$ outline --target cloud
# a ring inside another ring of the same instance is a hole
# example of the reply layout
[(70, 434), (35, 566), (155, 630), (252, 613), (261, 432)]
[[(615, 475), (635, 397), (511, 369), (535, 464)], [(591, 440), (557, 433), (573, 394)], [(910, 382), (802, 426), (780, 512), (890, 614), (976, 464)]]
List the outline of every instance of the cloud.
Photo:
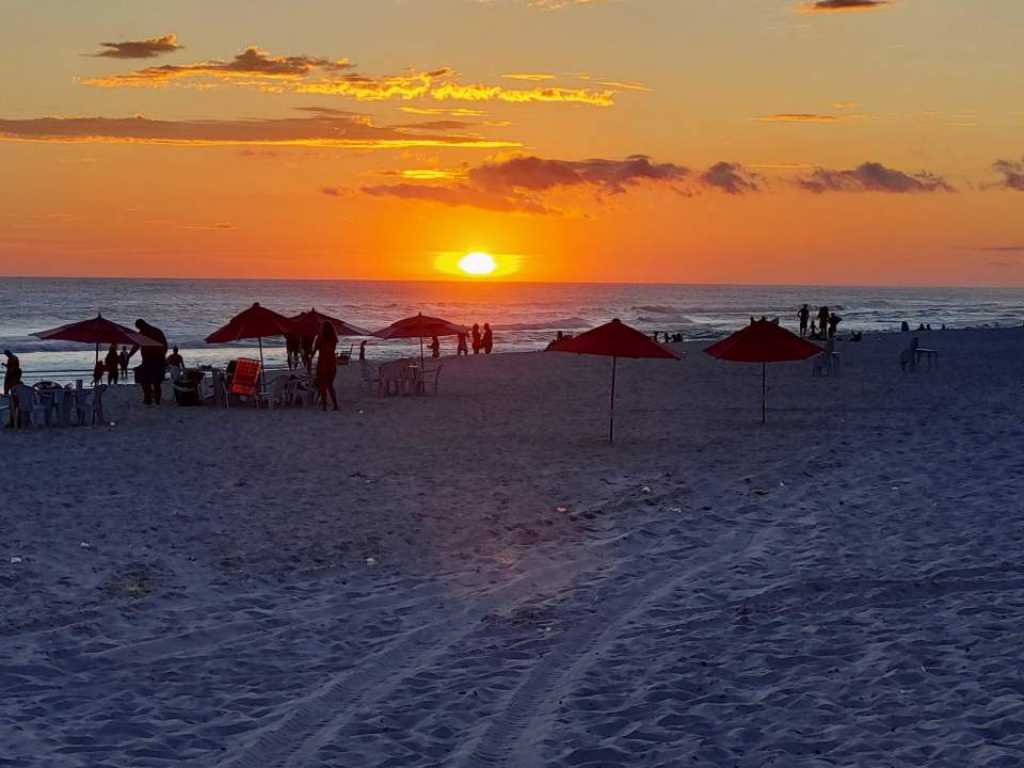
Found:
[(545, 193), (568, 189), (590, 190), (600, 196), (625, 194), (632, 188), (643, 185), (664, 187), (687, 195), (707, 190), (717, 190), (733, 195), (759, 190), (756, 177), (737, 164), (721, 162), (696, 176), (689, 168), (672, 163), (655, 163), (645, 155), (634, 155), (621, 160), (597, 159), (573, 161), (524, 156), (479, 165), (464, 172), (465, 181), (445, 184), (422, 184), (404, 183), (363, 187), (365, 193), (380, 197), (387, 196), (410, 200), (427, 201), (449, 206), (464, 206), (496, 211), (535, 213), (559, 213), (544, 198)]
[(182, 65), (165, 65), (149, 67), (129, 73), (86, 79), (84, 84), (101, 87), (161, 87), (174, 81), (198, 78), (225, 80), (268, 79), (296, 79), (303, 78), (315, 72), (336, 73), (353, 68), (347, 59), (334, 60), (322, 57), (298, 56), (278, 56), (272, 55), (254, 46), (250, 46), (228, 61), (214, 60)]
[(121, 118), (90, 117), (68, 118), (0, 119), (0, 141), (81, 142), (100, 142), (185, 145), (263, 145), (332, 147), (366, 149), (440, 147), (478, 148), (488, 149), (518, 147), (516, 142), (490, 140), (473, 134), (440, 131), (436, 129), (428, 135), (414, 131), (414, 126), (376, 126), (368, 116), (322, 113), (311, 117), (237, 120), (153, 120), (145, 117)]
[(994, 184), (988, 185), (988, 188), (999, 188), (1009, 190), (1024, 192), (1024, 157), (1021, 162), (1005, 160), (997, 160), (993, 165), (993, 170), (1002, 176), (1002, 180)]
[[(177, 84), (200, 88), (228, 84), (270, 92), (313, 94), (345, 97), (363, 101), (430, 99), (436, 101), (496, 101), (510, 103), (573, 103), (605, 107), (612, 105), (616, 93), (625, 90), (644, 90), (640, 84), (611, 81), (601, 89), (538, 86), (523, 88), (507, 88), (501, 85), (460, 82), (451, 68), (443, 67), (427, 70), (410, 70), (394, 75), (371, 76), (354, 71), (354, 65), (347, 59), (301, 56), (276, 56), (251, 46), (228, 61), (212, 60), (192, 64), (153, 66), (131, 72), (84, 79), (83, 83), (93, 87), (116, 88), (125, 87), (162, 88)], [(516, 75), (512, 77), (535, 79), (541, 75)]]
[(835, 12), (858, 12), (878, 10), (891, 5), (891, 0), (813, 0), (800, 6), (800, 11), (804, 13)]
[(806, 123), (834, 123), (850, 119), (855, 116), (849, 115), (844, 115), (840, 116), (828, 114), (806, 113), (778, 113), (757, 118), (760, 122), (783, 122)]
[(759, 191), (758, 177), (737, 163), (719, 162), (712, 166), (701, 175), (700, 180), (706, 187), (719, 190), (731, 195), (738, 195), (746, 193)]
[(145, 59), (152, 58), (179, 50), (184, 47), (178, 43), (176, 35), (172, 33), (164, 36), (135, 41), (111, 42), (103, 42), (99, 44), (105, 49), (91, 55), (95, 57), (121, 59)]
[(554, 10), (566, 7), (597, 4), (605, 0), (529, 0), (530, 7), (548, 10)]
[(502, 162), (484, 164), (469, 171), (469, 179), (481, 188), (493, 190), (517, 190), (544, 191), (552, 188), (588, 185), (610, 194), (623, 194), (627, 188), (645, 181), (656, 182), (680, 181), (689, 174), (689, 169), (670, 163), (655, 164), (645, 155), (635, 155), (622, 160), (593, 159), (581, 161), (550, 160), (533, 156), (513, 158)]
[(812, 173), (797, 180), (797, 185), (806, 190), (819, 194), (829, 192), (880, 192), (901, 194), (941, 192), (952, 192), (956, 189), (942, 177), (928, 172), (908, 173), (887, 167), (878, 162), (866, 162), (853, 169), (839, 170), (816, 168)]
[(984, 252), (1007, 253), (1024, 253), (1024, 244), (1011, 244), (1013, 245), (986, 246), (971, 248), (968, 250), (972, 250)]
[(546, 81), (556, 79), (556, 75), (547, 73), (507, 73), (502, 75), (503, 78), (515, 80), (532, 81)]

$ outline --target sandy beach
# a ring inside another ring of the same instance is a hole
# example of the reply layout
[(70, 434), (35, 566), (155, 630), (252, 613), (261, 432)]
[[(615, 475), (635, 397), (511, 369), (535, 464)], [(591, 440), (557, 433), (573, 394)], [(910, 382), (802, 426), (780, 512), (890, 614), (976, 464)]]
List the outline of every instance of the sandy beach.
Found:
[(842, 377), (812, 378), (810, 362), (770, 366), (768, 424), (760, 422), (761, 367), (713, 361), (696, 345), (675, 345), (684, 361), (620, 361), (615, 446), (606, 444), (610, 360), (541, 352), (446, 359), (438, 397), (379, 398), (359, 392), (357, 368), (339, 369), (340, 411), (230, 409), (144, 408), (134, 386), (115, 391), (107, 412), (117, 426), (0, 433), (4, 481), (0, 539), (0, 765), (12, 768), (179, 766), (244, 767), (369, 766), (1018, 766), (1024, 763), (1024, 330), (992, 329), (922, 333), (922, 344), (941, 350), (939, 367), (903, 375), (897, 358), (909, 337), (884, 333), (841, 345)]

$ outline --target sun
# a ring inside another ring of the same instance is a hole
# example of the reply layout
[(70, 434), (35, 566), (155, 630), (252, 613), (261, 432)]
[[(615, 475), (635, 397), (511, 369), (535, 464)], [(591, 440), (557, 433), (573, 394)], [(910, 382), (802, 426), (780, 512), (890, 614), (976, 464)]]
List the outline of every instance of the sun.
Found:
[(492, 274), (497, 268), (497, 264), (494, 258), (488, 253), (478, 251), (469, 253), (462, 257), (458, 262), (458, 268), (463, 272), (469, 275), (476, 276), (484, 276)]

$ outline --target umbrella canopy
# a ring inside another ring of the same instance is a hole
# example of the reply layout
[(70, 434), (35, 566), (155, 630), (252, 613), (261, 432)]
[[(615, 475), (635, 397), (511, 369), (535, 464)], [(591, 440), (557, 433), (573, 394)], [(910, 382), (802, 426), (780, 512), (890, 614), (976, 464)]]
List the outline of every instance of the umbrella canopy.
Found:
[(290, 318), (296, 327), (296, 332), (306, 336), (313, 336), (318, 335), (324, 322), (329, 322), (334, 328), (338, 336), (371, 336), (370, 332), (341, 320), (321, 313), (313, 308), (307, 312), (303, 312)]
[(613, 357), (611, 384), (609, 430), (609, 443), (614, 441), (614, 416), (617, 361), (619, 357), (634, 358), (681, 359), (679, 355), (649, 338), (646, 334), (624, 324), (618, 318), (575, 337), (563, 339), (550, 345), (547, 351), (606, 356)]
[(382, 339), (423, 338), (438, 336), (452, 336), (467, 333), (466, 328), (443, 319), (427, 316), (420, 314), (400, 320), (372, 334)]
[(624, 324), (617, 318), (610, 322), (571, 338), (565, 338), (552, 344), (548, 351), (554, 351), (628, 358), (641, 358), (682, 359), (676, 353), (656, 342), (642, 332)]
[(95, 344), (95, 354), (98, 361), (99, 344), (120, 344), (138, 346), (160, 346), (160, 342), (126, 327), (103, 318), (99, 313), (96, 318), (64, 325), (56, 328), (33, 333), (32, 335), (43, 340), (61, 340)]
[(295, 324), (288, 318), (262, 306), (258, 303), (254, 303), (251, 307), (241, 312), (233, 318), (225, 325), (211, 334), (206, 339), (206, 343), (223, 343), (245, 339), (260, 339), (266, 337), (279, 336), (295, 331)]
[(820, 353), (822, 348), (767, 320), (758, 320), (726, 338), (706, 348), (705, 352), (715, 358), (738, 362), (762, 363), (794, 361), (807, 359)]
[(726, 338), (708, 347), (704, 350), (708, 355), (719, 359), (737, 362), (762, 363), (762, 423), (766, 422), (766, 398), (767, 394), (766, 371), (766, 364), (770, 362), (783, 362), (804, 360), (822, 353), (822, 348), (767, 320), (758, 320)]

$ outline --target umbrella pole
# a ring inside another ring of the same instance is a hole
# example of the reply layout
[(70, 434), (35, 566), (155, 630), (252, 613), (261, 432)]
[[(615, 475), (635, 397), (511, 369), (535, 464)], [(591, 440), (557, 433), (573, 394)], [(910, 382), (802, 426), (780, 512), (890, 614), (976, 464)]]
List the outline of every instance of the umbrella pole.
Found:
[(614, 418), (615, 396), (616, 373), (617, 365), (617, 357), (613, 356), (612, 376), (611, 383), (610, 406), (609, 431), (609, 443), (613, 445), (614, 437)]
[(94, 367), (97, 363), (98, 365), (99, 353), (99, 342), (96, 342), (95, 348), (95, 352)]
[[(262, 338), (258, 336), (258, 343), (260, 359), (260, 367), (261, 389), (265, 391), (266, 390), (265, 379), (265, 369), (262, 342)], [(257, 403), (259, 399), (257, 398)]]
[(766, 363), (762, 362), (762, 424), (766, 423), (766, 398), (767, 394), (766, 377)]

